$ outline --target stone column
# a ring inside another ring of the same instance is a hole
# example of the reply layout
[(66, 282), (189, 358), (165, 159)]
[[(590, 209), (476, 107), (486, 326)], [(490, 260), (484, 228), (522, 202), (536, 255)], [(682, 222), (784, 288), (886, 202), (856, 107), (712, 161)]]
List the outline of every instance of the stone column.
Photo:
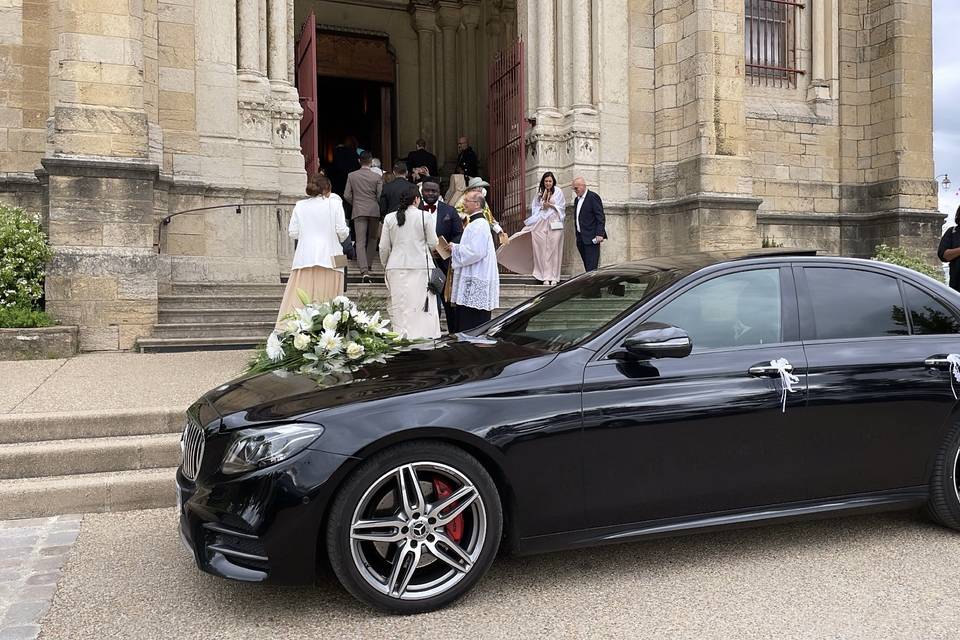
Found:
[(475, 149), (480, 148), (477, 134), (480, 129), (479, 116), (480, 111), (478, 85), (480, 81), (479, 65), (486, 63), (480, 59), (478, 49), (477, 32), (480, 19), (480, 4), (465, 3), (462, 14), (465, 32), (464, 69), (463, 77), (466, 87), (466, 103), (465, 107), (466, 119), (466, 133), (469, 137)]
[(420, 135), (428, 140), (428, 144), (435, 144), (438, 139), (435, 124), (436, 97), (435, 92), (435, 76), (428, 71), (436, 69), (435, 42), (435, 33), (437, 17), (437, 12), (432, 2), (416, 2), (413, 6), (413, 25), (418, 37), (419, 55), (419, 93)]
[(460, 8), (457, 2), (442, 2), (438, 14), (438, 23), (441, 29), (443, 57), (443, 134), (436, 148), (437, 154), (445, 170), (450, 173), (456, 161), (457, 114), (463, 107), (458, 104), (457, 93), (456, 40), (457, 30), (460, 24)]
[(556, 7), (555, 0), (540, 0), (536, 5), (536, 20), (533, 25), (537, 32), (537, 48), (538, 68), (535, 82), (537, 89), (537, 111), (549, 114), (556, 114), (556, 85), (555, 81), (556, 61)]
[(238, 6), (239, 46), (239, 73), (247, 75), (259, 75), (260, 44), (259, 21), (259, 0), (239, 0)]
[(268, 58), (268, 33), (269, 29), (267, 11), (267, 0), (259, 0), (258, 8), (259, 24), (258, 37), (259, 35), (259, 71), (261, 76), (267, 76)]
[(288, 60), (287, 31), (288, 27), (287, 12), (287, 0), (269, 0), (268, 12), (269, 22), (268, 66), (268, 77), (272, 83), (279, 83), (288, 84)]
[[(65, 325), (80, 325), (80, 347), (83, 351), (130, 349), (139, 335), (149, 335), (157, 319), (157, 262), (154, 247), (154, 187), (159, 167), (149, 162), (148, 124), (144, 105), (143, 0), (92, 6), (80, 0), (62, 0), (57, 8), (53, 39), (58, 46), (52, 67), (53, 113), (42, 178), (48, 181), (49, 239), (54, 255), (47, 267), (45, 289), (47, 309)], [(112, 81), (106, 82), (103, 75), (109, 67)]]
[(572, 75), (573, 79), (572, 96), (572, 109), (592, 109), (594, 105), (592, 91), (593, 76), (591, 28), (592, 30), (592, 0), (572, 0), (572, 12), (571, 16), (573, 40), (572, 47)]

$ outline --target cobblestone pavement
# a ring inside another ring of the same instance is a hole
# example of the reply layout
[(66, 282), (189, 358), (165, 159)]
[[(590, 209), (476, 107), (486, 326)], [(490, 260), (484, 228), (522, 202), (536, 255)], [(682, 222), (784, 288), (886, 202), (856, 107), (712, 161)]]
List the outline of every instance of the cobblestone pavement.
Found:
[(37, 637), (40, 631), (39, 620), (47, 611), (53, 599), (65, 560), (78, 535), (81, 525), (82, 515), (66, 515), (56, 517), (25, 520), (0, 521), (0, 620), (0, 640), (31, 640)]
[(846, 518), (715, 533), (527, 557), (499, 557), (478, 587), (453, 607), (429, 614), (401, 617), (382, 615), (356, 603), (331, 576), (322, 576), (316, 586), (290, 587), (231, 582), (200, 573), (180, 545), (174, 509), (85, 515), (81, 535), (70, 555), (52, 607), (42, 621), (41, 640), (163, 639), (272, 640), (399, 638), (491, 640), (628, 638), (722, 640), (852, 639), (956, 640), (960, 635), (960, 535), (910, 512)]

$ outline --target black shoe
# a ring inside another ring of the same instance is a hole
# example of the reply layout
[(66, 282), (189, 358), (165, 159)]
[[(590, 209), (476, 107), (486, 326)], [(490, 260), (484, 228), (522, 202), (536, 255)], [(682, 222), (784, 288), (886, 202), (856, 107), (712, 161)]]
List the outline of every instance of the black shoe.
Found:
[(372, 283), (372, 278), (369, 272), (363, 272), (361, 275), (361, 281), (364, 283)]

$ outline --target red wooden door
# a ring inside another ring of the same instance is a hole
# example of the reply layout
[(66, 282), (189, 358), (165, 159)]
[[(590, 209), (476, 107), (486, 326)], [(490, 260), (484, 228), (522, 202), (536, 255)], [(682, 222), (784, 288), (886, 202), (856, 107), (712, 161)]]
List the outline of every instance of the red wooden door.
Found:
[(303, 110), (300, 131), (301, 147), (308, 176), (317, 173), (319, 169), (318, 144), (318, 133), (316, 117), (317, 111), (317, 91), (316, 16), (312, 11), (304, 23), (297, 46), (296, 67), (296, 78), (300, 104)]
[(508, 234), (512, 234), (522, 228), (526, 207), (524, 200), (525, 165), (525, 69), (523, 55), (523, 42), (519, 41), (499, 53), (489, 67), (489, 84), (488, 103), (489, 125), (488, 129), (490, 182), (489, 197), (492, 211)]

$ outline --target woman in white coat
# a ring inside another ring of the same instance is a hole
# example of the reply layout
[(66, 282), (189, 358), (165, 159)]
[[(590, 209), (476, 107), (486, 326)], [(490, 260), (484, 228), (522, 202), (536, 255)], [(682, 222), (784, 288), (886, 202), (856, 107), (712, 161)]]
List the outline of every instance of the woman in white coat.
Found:
[(334, 256), (343, 255), (342, 242), (348, 237), (349, 232), (341, 199), (333, 193), (330, 180), (322, 175), (312, 176), (307, 185), (306, 194), (312, 197), (296, 202), (289, 225), (289, 236), (298, 241), (290, 276), (283, 297), (277, 322), (296, 308), (303, 306), (297, 293), (298, 289), (305, 291), (313, 302), (328, 301), (344, 292), (344, 269), (334, 266)]
[(556, 184), (556, 180), (553, 172), (546, 172), (542, 176), (537, 193), (531, 203), (531, 216), (525, 220), (525, 227), (531, 231), (534, 270), (532, 276), (548, 285), (559, 284), (563, 247), (563, 223), (565, 215), (565, 200), (563, 192)]
[(431, 339), (439, 338), (441, 334), (437, 296), (428, 290), (429, 272), (435, 266), (429, 254), (437, 243), (435, 214), (420, 209), (420, 196), (416, 186), (410, 186), (401, 194), (399, 210), (386, 215), (382, 228), (379, 246), (379, 255), (385, 270), (385, 278), (390, 297), (389, 312), (393, 329), (412, 339), (424, 338)]

